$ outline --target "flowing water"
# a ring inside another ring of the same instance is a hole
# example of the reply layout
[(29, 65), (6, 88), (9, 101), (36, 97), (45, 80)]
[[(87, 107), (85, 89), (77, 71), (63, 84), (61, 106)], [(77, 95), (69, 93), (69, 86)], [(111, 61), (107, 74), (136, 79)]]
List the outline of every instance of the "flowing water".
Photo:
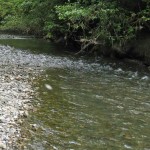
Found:
[[(35, 94), (33, 104), (37, 110), (35, 112), (31, 112), (29, 117), (26, 120), (22, 128), (26, 138), (26, 149), (33, 150), (126, 150), (130, 149), (137, 150), (150, 150), (150, 72), (141, 65), (122, 62), (115, 60), (108, 60), (100, 58), (96, 60), (93, 60), (89, 58), (79, 58), (75, 57), (71, 54), (64, 52), (64, 48), (60, 45), (54, 44), (37, 39), (25, 39), (21, 38), (7, 39), (0, 39), (0, 44), (7, 45), (15, 47), (14, 54), (12, 57), (19, 65), (19, 63), (31, 66), (38, 66), (44, 70), (40, 76), (34, 80), (33, 87)], [(46, 88), (46, 85), (51, 86), (53, 89)], [(17, 61), (18, 57), (22, 58), (18, 61)], [(16, 53), (18, 54), (16, 58)]]

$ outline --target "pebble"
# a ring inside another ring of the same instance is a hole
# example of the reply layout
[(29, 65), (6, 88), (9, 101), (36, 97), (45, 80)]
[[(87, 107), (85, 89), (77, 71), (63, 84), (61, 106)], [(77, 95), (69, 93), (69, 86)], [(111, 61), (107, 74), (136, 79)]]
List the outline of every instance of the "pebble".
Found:
[(45, 84), (46, 89), (51, 90), (52, 90), (52, 86), (48, 84)]
[(7, 145), (1, 142), (0, 143), (0, 149), (6, 149), (7, 147), (5, 146)]
[(17, 122), (18, 124), (22, 125), (23, 123), (23, 122), (20, 118)]
[(29, 112), (25, 111), (24, 110), (23, 117), (27, 118), (29, 114), (27, 113)]
[(143, 78), (142, 76), (142, 80), (148, 80), (150, 78), (148, 76), (144, 76)]
[(37, 131), (38, 128), (37, 124), (30, 124), (31, 128), (33, 131)]

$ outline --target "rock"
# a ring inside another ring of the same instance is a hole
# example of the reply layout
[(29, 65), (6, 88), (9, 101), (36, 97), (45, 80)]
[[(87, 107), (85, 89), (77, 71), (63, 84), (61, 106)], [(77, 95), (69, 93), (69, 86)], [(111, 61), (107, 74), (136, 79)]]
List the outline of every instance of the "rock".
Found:
[(29, 114), (28, 113), (26, 110), (23, 115), (23, 117), (27, 118)]
[(51, 90), (52, 90), (52, 86), (48, 84), (45, 84), (46, 89)]
[(18, 122), (18, 124), (22, 125), (23, 123), (24, 122), (20, 119), (16, 122)]
[(144, 80), (148, 80), (150, 78), (147, 76), (145, 76), (140, 79)]
[(5, 146), (7, 145), (1, 142), (0, 143), (0, 149), (6, 149), (7, 147)]
[(21, 77), (19, 76), (18, 75), (15, 79), (19, 81), (20, 79), (21, 81)]
[(23, 148), (24, 150), (28, 150), (28, 149), (25, 145)]
[(37, 131), (38, 127), (37, 128), (37, 124), (31, 124), (31, 127), (33, 131)]

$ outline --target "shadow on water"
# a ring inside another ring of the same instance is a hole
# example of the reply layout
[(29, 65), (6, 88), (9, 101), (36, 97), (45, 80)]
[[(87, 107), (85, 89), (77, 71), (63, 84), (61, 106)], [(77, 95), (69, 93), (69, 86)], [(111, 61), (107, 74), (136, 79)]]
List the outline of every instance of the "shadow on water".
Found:
[(63, 56), (67, 55), (68, 52), (66, 50), (66, 52), (63, 50), (68, 49), (63, 45), (59, 44), (55, 43), (57, 44), (41, 39), (29, 38), (17, 38), (11, 39), (7, 38), (9, 39), (0, 39), (0, 44), (4, 45), (8, 45), (12, 47), (16, 47), (14, 48), (25, 50), (35, 54), (39, 54), (41, 53), (51, 55), (59, 56)]

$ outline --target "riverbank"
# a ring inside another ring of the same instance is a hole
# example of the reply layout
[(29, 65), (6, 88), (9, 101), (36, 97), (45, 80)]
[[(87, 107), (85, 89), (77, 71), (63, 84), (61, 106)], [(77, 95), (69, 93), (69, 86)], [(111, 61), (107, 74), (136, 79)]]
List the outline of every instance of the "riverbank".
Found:
[(0, 59), (1, 57), (0, 64), (0, 116), (0, 149), (4, 149), (8, 150), (13, 149), (18, 149), (20, 145), (17, 145), (17, 141), (21, 138), (21, 131), (20, 126), (23, 122), (22, 119), (27, 117), (28, 116), (28, 112), (29, 110), (33, 110), (32, 103), (31, 105), (33, 98), (33, 93), (32, 84), (31, 86), (32, 81), (38, 73), (39, 72), (34, 65), (34, 67), (28, 66), (24, 64), (19, 63), (21, 57), (17, 57), (17, 53), (14, 53), (14, 49), (8, 46), (1, 46), (0, 44)]
[[(16, 143), (18, 139), (21, 135), (20, 132), (20, 128), (18, 123), (21, 123), (21, 118), (23, 117), (27, 117), (28, 115), (28, 110), (33, 108), (32, 107), (31, 103), (32, 99), (33, 91), (30, 84), (29, 83), (29, 76), (28, 76), (30, 73), (27, 68), (12, 66), (9, 63), (9, 67), (5, 65), (3, 69), (1, 66), (0, 77), (0, 126), (0, 148), (4, 149), (8, 149), (8, 150), (17, 148), (16, 147)], [(0, 50), (3, 50), (1, 46)]]

